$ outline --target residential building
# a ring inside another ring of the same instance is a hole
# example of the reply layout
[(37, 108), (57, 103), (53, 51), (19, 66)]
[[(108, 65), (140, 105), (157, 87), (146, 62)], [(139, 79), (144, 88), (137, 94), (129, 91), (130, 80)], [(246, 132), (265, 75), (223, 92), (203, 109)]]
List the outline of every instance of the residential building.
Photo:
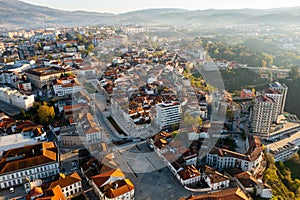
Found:
[(288, 87), (284, 84), (278, 83), (280, 82), (274, 82), (276, 83), (271, 83), (269, 84), (269, 88), (280, 92), (282, 95), (282, 101), (280, 105), (281, 105), (280, 113), (283, 113), (284, 111), (285, 104), (287, 96)]
[(55, 67), (47, 67), (45, 68), (38, 68), (29, 70), (26, 72), (26, 76), (27, 80), (31, 82), (32, 84), (38, 88), (41, 88), (46, 85), (51, 85), (53, 80), (55, 80), (61, 77), (61, 73), (62, 74), (69, 71), (69, 70), (61, 68)]
[(98, 125), (94, 120), (94, 119), (91, 113), (85, 113), (80, 119), (80, 125), (76, 127), (78, 127), (80, 126), (82, 130), (82, 136), (85, 136), (85, 142), (90, 143), (92, 143), (99, 142), (101, 137), (101, 132), (103, 132)]
[(60, 186), (58, 185), (56, 186), (52, 189), (44, 192), (46, 193), (44, 194), (40, 197), (35, 198), (35, 200), (66, 200), (65, 196), (64, 195)]
[(29, 95), (23, 94), (16, 90), (9, 87), (0, 87), (0, 100), (13, 105), (17, 107), (21, 108), (25, 110), (29, 110), (33, 105), (34, 101), (35, 103), (34, 95)]
[(247, 171), (248, 172), (242, 172), (234, 176), (234, 179), (238, 185), (243, 191), (248, 191), (246, 192), (252, 193), (256, 191), (256, 196), (260, 196), (261, 198), (265, 198), (269, 199), (272, 198), (272, 190), (267, 184), (263, 183), (260, 179), (256, 179), (251, 173)]
[(276, 121), (278, 116), (281, 112), (281, 107), (283, 95), (278, 91), (273, 89), (265, 89), (263, 92), (265, 95), (273, 99), (275, 103), (275, 110), (271, 113), (273, 113), (273, 121)]
[(54, 94), (58, 96), (62, 96), (66, 95), (73, 94), (81, 90), (81, 86), (77, 81), (75, 77), (71, 76), (72, 77), (67, 77), (61, 78), (55, 81), (54, 85), (53, 83), (53, 88)]
[(254, 91), (252, 90), (243, 89), (240, 94), (240, 98), (244, 99), (249, 98), (254, 98), (255, 96)]
[(75, 172), (73, 173), (68, 175), (60, 174), (59, 180), (55, 181), (51, 183), (48, 189), (52, 189), (56, 187), (56, 186), (60, 186), (63, 193), (66, 198), (72, 195), (80, 193), (82, 189), (82, 184), (81, 179), (77, 172)]
[(94, 188), (96, 193), (99, 197), (100, 199), (107, 200), (113, 200), (126, 199), (133, 200), (134, 198), (134, 186), (130, 180), (129, 179), (125, 179), (125, 175), (123, 173), (120, 169), (114, 169), (109, 171), (92, 177), (92, 184)]
[(81, 136), (79, 136), (78, 132), (75, 126), (72, 126), (68, 127), (61, 129), (58, 138), (60, 139), (58, 139), (61, 145), (62, 144), (64, 146), (78, 146), (82, 145), (82, 142), (85, 141), (85, 137)]
[(252, 199), (250, 198), (239, 188), (233, 188), (231, 189), (223, 190), (212, 193), (209, 193), (196, 196), (192, 196), (185, 199), (187, 200), (219, 200), (223, 199), (242, 200), (248, 200)]
[(255, 136), (248, 136), (246, 142), (247, 153), (243, 154), (225, 149), (214, 147), (212, 149), (207, 155), (206, 160), (207, 165), (211, 166), (215, 168), (223, 169), (230, 168), (239, 168), (243, 171), (249, 171), (254, 174), (258, 172), (261, 167), (263, 159), (263, 150), (259, 137)]
[(156, 105), (156, 112), (157, 110), (156, 119), (157, 123), (161, 129), (171, 128), (172, 125), (175, 125), (180, 123), (181, 117), (181, 106), (179, 102), (175, 101), (163, 101), (165, 102)]
[(0, 188), (3, 189), (22, 184), (25, 178), (29, 178), (30, 180), (37, 179), (45, 179), (53, 177), (59, 173), (59, 155), (56, 147), (53, 142), (46, 142), (13, 149), (7, 151), (3, 153), (3, 156), (0, 161)]
[(223, 189), (229, 187), (230, 182), (230, 178), (229, 177), (222, 174), (210, 167), (205, 165), (200, 171), (202, 172), (202, 176), (205, 181), (211, 189), (212, 190), (216, 190)]
[(189, 185), (195, 183), (200, 182), (201, 178), (201, 174), (200, 173), (196, 168), (194, 165), (187, 165), (189, 166), (184, 166), (180, 168), (177, 172), (177, 176), (179, 176), (179, 181), (180, 181), (182, 185)]
[(254, 133), (257, 133), (262, 135), (265, 137), (269, 137), (272, 122), (274, 121), (274, 114), (272, 113), (276, 113), (276, 105), (275, 101), (271, 98), (265, 95), (260, 95), (258, 96), (257, 96), (254, 102), (253, 108), (251, 112), (251, 122), (252, 128)]
[(121, 179), (123, 180), (118, 180), (105, 185), (103, 187), (99, 188), (100, 194), (100, 196), (99, 196), (101, 200), (119, 200), (123, 199), (134, 200), (135, 195), (134, 190), (134, 186), (132, 182), (128, 179)]

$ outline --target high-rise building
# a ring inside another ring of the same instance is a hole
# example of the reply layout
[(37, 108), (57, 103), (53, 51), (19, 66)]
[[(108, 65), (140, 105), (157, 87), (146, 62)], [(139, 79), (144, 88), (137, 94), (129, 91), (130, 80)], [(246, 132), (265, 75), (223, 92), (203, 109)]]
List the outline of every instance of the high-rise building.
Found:
[(275, 103), (275, 110), (276, 111), (272, 112), (273, 116), (273, 121), (276, 121), (278, 116), (281, 112), (281, 108), (283, 95), (278, 91), (273, 89), (267, 88), (269, 89), (265, 89), (263, 92), (265, 95), (273, 99)]
[(282, 95), (282, 99), (280, 113), (283, 113), (285, 105), (285, 103), (287, 96), (288, 87), (284, 84), (278, 83), (280, 82), (274, 82), (276, 83), (271, 83), (269, 84), (269, 88), (280, 92)]
[(266, 136), (267, 137), (269, 136), (272, 122), (274, 121), (274, 111), (276, 114), (276, 104), (274, 100), (274, 99), (265, 95), (260, 95), (256, 97), (251, 114), (251, 122), (252, 128), (254, 133), (258, 133)]
[(179, 102), (175, 101), (166, 101), (162, 103), (156, 105), (157, 112), (156, 113), (156, 119), (158, 126), (159, 124), (160, 129), (168, 128), (175, 124), (179, 124), (181, 119), (181, 107)]

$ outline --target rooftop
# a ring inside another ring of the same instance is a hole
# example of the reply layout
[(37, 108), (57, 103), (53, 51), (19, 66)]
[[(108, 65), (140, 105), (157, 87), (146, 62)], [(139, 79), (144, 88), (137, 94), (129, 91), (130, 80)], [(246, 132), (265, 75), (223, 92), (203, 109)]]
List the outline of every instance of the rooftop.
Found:
[(37, 144), (33, 145), (30, 145), (19, 148), (12, 149), (4, 152), (3, 155), (2, 159), (0, 161), (0, 174), (2, 174), (23, 169), (29, 168), (35, 166), (42, 165), (47, 163), (56, 162), (57, 160), (57, 149), (54, 143), (52, 142), (46, 142)]
[(211, 193), (195, 196), (189, 197), (185, 199), (187, 200), (249, 200), (249, 199), (243, 191), (239, 188), (232, 188), (234, 189), (222, 190), (217, 192)]

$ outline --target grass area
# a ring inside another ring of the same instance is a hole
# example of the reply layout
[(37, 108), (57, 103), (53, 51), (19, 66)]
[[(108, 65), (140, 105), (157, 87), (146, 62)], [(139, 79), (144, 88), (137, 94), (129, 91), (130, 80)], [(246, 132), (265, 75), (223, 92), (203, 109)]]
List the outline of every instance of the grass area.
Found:
[(107, 117), (108, 120), (114, 127), (118, 132), (120, 134), (127, 136), (127, 135), (118, 125), (112, 117)]
[(97, 90), (96, 89), (91, 83), (86, 83), (84, 86), (88, 92), (89, 94), (93, 94), (96, 93)]

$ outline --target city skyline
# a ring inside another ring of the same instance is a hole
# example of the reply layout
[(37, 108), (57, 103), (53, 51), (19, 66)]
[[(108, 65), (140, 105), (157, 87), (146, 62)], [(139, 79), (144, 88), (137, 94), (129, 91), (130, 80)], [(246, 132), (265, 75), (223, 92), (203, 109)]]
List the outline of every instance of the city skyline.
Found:
[(214, 0), (207, 2), (196, 2), (193, 0), (179, 1), (181, 0), (166, 0), (162, 1), (156, 0), (143, 2), (136, 0), (126, 1), (129, 3), (123, 2), (122, 6), (117, 0), (106, 1), (100, 0), (89, 0), (84, 3), (79, 0), (66, 0), (62, 1), (58, 0), (21, 0), (24, 2), (33, 4), (37, 5), (46, 6), (52, 8), (71, 11), (78, 10), (91, 11), (111, 13), (123, 13), (138, 10), (154, 8), (178, 8), (190, 10), (220, 9), (241, 9), (245, 8), (260, 9), (265, 9), (285, 7), (291, 7), (300, 6), (300, 2), (297, 0), (277, 0), (273, 1), (269, 0), (263, 1), (256, 0), (250, 1), (242, 1), (236, 0), (230, 1)]

